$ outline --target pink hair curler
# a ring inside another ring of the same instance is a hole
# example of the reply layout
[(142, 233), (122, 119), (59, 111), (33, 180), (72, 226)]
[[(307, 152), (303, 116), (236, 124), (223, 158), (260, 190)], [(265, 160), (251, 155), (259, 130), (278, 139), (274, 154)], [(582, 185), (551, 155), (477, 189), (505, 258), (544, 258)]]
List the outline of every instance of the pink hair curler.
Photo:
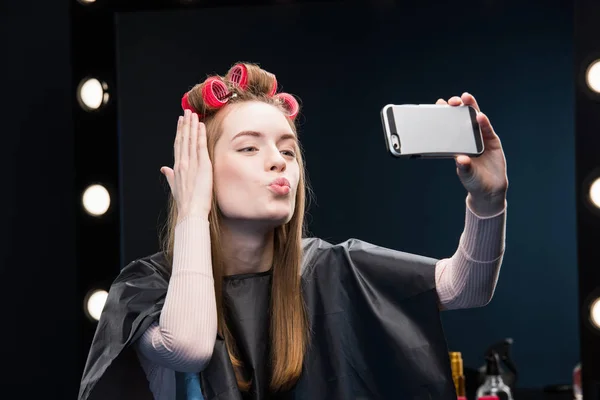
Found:
[(191, 105), (189, 103), (188, 97), (188, 93), (186, 92), (183, 96), (181, 102), (181, 106), (184, 111), (189, 109), (190, 110), (193, 112), (195, 112), (195, 111)]
[(203, 115), (199, 113), (190, 105), (188, 97), (188, 92), (186, 92), (182, 98), (181, 105), (183, 110), (189, 110), (192, 112), (197, 114), (200, 121), (204, 116)]
[(205, 103), (209, 106), (213, 108), (219, 108), (225, 105), (229, 99), (231, 95), (225, 83), (218, 77), (209, 77), (204, 83), (202, 90), (202, 96)]
[(236, 64), (230, 71), (227, 78), (233, 85), (238, 87), (241, 90), (246, 90), (248, 86), (248, 74), (247, 67), (243, 64)]
[(278, 83), (276, 78), (274, 75), (274, 81), (273, 86), (268, 94), (268, 97), (270, 97), (274, 96), (276, 92), (278, 87)]
[(279, 100), (280, 100), (284, 108), (287, 112), (287, 116), (292, 119), (296, 117), (299, 111), (299, 105), (296, 99), (291, 94), (285, 93), (280, 93), (274, 96)]

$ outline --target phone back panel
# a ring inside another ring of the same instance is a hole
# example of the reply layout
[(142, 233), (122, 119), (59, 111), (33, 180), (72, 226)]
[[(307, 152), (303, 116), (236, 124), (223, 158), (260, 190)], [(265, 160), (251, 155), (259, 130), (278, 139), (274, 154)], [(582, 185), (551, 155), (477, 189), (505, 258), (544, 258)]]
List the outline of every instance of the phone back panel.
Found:
[[(393, 154), (397, 156), (415, 155), (432, 156), (439, 156), (459, 154), (476, 155), (481, 153), (482, 147), (480, 130), (475, 118), (474, 110), (470, 107), (466, 106), (455, 107), (443, 105), (388, 105), (382, 111), (388, 144)], [(391, 135), (396, 134), (399, 140), (399, 149), (397, 141), (394, 147)]]

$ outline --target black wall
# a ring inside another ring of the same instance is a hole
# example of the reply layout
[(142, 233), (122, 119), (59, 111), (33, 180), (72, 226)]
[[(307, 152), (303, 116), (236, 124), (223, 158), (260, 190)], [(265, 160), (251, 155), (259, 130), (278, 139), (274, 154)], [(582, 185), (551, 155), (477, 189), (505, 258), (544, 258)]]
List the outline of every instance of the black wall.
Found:
[[(0, 97), (0, 113), (2, 121), (0, 144), (0, 158), (2, 165), (2, 186), (0, 197), (2, 220), (0, 227), (0, 265), (2, 293), (2, 321), (0, 330), (1, 356), (4, 372), (0, 384), (5, 398), (28, 398), (75, 399), (80, 372), (76, 367), (77, 358), (78, 320), (83, 307), (75, 292), (76, 266), (75, 259), (73, 193), (73, 135), (70, 110), (69, 18), (67, 1), (26, 1), (5, 1), (0, 4), (0, 47), (2, 90)], [(17, 395), (16, 388), (40, 391), (35, 395)]]

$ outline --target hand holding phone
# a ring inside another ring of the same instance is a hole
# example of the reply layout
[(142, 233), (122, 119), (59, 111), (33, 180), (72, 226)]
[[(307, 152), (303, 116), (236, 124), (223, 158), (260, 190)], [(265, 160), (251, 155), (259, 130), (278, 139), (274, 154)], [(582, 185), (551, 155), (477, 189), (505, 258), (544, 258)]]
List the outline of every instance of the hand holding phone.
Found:
[(407, 104), (399, 105), (387, 104), (380, 112), (388, 150), (394, 157), (420, 158), (454, 158), (460, 155), (479, 157), (484, 152), (484, 143), (479, 125), (477, 121), (477, 112), (473, 107), (465, 105), (455, 106), (435, 104), (423, 104), (419, 105)]
[[(447, 100), (439, 99), (435, 105), (388, 105), (382, 109), (381, 116), (384, 128), (388, 151), (396, 157), (408, 157), (455, 158), (456, 170), (458, 177), (468, 193), (467, 201), (470, 209), (478, 216), (483, 217), (498, 215), (506, 205), (506, 195), (508, 187), (506, 160), (501, 142), (486, 114), (482, 113), (475, 97), (466, 92), (459, 96), (454, 96)], [(444, 132), (451, 136), (443, 136)]]

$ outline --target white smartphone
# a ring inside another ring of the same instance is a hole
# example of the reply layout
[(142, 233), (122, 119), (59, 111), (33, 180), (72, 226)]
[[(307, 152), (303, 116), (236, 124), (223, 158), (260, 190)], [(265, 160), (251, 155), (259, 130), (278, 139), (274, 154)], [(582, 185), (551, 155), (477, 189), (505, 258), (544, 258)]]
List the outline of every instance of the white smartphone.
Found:
[(466, 155), (472, 157), (479, 157), (484, 152), (484, 145), (479, 125), (476, 119), (477, 112), (473, 107), (467, 106), (432, 105), (426, 104), (417, 105), (410, 104), (398, 105), (388, 104), (380, 111), (388, 150), (394, 157), (421, 158), (452, 158), (458, 155)]

